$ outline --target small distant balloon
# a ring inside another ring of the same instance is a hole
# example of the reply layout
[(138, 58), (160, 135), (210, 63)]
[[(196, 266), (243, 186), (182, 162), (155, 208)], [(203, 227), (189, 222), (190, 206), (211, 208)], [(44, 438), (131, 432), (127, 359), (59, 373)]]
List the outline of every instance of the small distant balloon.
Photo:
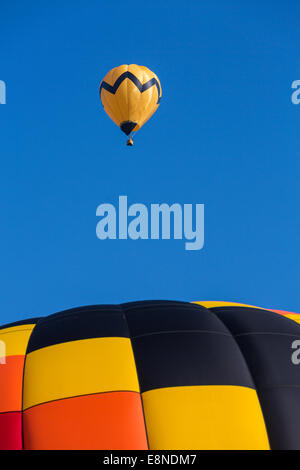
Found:
[(100, 84), (100, 96), (104, 109), (108, 115), (120, 128), (128, 137), (127, 146), (133, 146), (132, 133), (138, 131), (150, 118), (158, 108), (162, 95), (161, 84), (156, 74), (144, 66), (140, 66), (135, 64), (129, 65), (121, 65), (109, 71)]

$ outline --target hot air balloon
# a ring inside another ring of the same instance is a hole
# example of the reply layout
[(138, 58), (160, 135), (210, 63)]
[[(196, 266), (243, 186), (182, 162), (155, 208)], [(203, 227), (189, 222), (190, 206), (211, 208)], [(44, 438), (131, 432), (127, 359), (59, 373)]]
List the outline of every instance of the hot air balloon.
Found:
[(112, 69), (104, 78), (100, 85), (100, 96), (104, 109), (109, 116), (120, 128), (128, 137), (127, 145), (133, 146), (132, 133), (137, 131), (145, 124), (158, 108), (162, 95), (160, 82), (157, 76), (150, 70), (146, 67), (132, 64), (130, 65), (122, 65)]
[(204, 302), (194, 303), (163, 301), (149, 301), (114, 305), (99, 305), (72, 309), (45, 317), (27, 320), (4, 326), (0, 329), (1, 342), (6, 345), (6, 364), (0, 364), (0, 448), (5, 449), (153, 449), (300, 449), (300, 365), (291, 356), (299, 350), (300, 327), (300, 315), (223, 302)]

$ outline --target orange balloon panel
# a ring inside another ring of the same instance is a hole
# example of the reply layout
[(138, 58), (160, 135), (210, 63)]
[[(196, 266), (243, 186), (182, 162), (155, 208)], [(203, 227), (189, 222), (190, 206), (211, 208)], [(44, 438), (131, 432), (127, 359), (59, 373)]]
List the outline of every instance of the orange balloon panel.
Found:
[(131, 449), (144, 450), (148, 449), (144, 419), (140, 394), (135, 392), (109, 392), (99, 394), (83, 396), (59, 400), (32, 407), (23, 412), (24, 449), (59, 450), (67, 449), (94, 450), (108, 449), (117, 450)]
[(4, 412), (15, 411), (20, 411), (22, 407), (22, 382), (23, 378), (24, 356), (6, 356), (6, 364), (0, 366), (0, 413)]

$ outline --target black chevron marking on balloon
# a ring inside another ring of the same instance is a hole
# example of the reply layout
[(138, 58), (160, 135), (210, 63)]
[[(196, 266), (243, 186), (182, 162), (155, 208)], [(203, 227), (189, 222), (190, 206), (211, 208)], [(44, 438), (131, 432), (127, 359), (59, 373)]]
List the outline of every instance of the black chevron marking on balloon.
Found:
[(113, 86), (109, 85), (107, 82), (103, 81), (102, 82), (100, 86), (100, 95), (101, 93), (102, 88), (103, 88), (107, 91), (113, 94), (115, 94), (122, 82), (127, 78), (131, 80), (136, 86), (139, 90), (142, 93), (150, 88), (155, 85), (157, 87), (158, 93), (158, 99), (157, 104), (159, 104), (161, 97), (160, 98), (161, 91), (159, 83), (154, 76), (153, 78), (152, 78), (147, 82), (143, 84), (140, 81), (135, 75), (128, 71), (120, 75), (118, 79), (115, 82)]

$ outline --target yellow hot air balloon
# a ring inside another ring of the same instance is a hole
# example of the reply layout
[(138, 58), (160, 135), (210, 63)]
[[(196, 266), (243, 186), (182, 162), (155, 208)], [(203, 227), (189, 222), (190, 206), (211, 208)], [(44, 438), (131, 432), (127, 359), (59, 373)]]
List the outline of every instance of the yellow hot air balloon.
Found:
[(131, 133), (140, 129), (156, 111), (159, 105), (162, 95), (160, 82), (157, 76), (150, 70), (146, 67), (133, 64), (129, 65), (121, 65), (113, 69), (105, 76), (100, 85), (100, 96), (104, 109), (109, 116), (129, 138), (126, 145), (132, 146), (133, 144)]

